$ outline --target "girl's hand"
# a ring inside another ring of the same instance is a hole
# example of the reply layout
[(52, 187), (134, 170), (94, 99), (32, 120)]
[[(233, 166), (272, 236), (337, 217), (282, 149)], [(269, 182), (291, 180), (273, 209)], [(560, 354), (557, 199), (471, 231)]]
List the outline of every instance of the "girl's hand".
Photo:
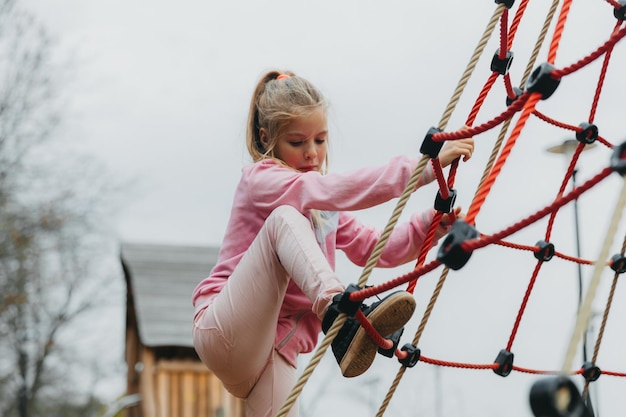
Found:
[(471, 158), (474, 148), (474, 138), (463, 138), (465, 139), (449, 140), (444, 144), (439, 154), (439, 159), (442, 166), (445, 167), (451, 164), (456, 158), (462, 157), (464, 162)]
[(449, 229), (456, 220), (457, 219), (461, 219), (465, 218), (465, 213), (463, 213), (461, 207), (455, 207), (451, 212), (443, 215), (439, 225), (435, 233), (435, 239), (439, 239), (448, 233)]

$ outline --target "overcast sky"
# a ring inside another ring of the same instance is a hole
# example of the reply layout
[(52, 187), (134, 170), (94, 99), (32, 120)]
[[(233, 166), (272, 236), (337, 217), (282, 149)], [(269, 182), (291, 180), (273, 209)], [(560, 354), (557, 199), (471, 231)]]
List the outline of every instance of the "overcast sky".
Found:
[[(79, 149), (99, 159), (118, 180), (135, 184), (114, 224), (120, 241), (155, 243), (219, 245), (228, 219), (230, 203), (243, 166), (249, 162), (244, 143), (245, 123), (250, 96), (258, 78), (269, 68), (290, 69), (314, 82), (330, 100), (331, 170), (340, 171), (383, 163), (396, 154), (417, 154), (425, 131), (439, 121), (456, 85), (495, 8), (494, 2), (455, 0), (443, 2), (344, 0), (295, 1), (107, 0), (26, 0), (22, 2), (45, 23), (58, 46), (58, 58), (72, 61), (74, 78), (67, 92), (70, 105), (63, 133)], [(423, 356), (458, 362), (491, 363), (506, 343), (536, 261), (531, 255), (501, 248), (478, 250), (464, 269), (452, 272), (421, 342)], [(411, 371), (391, 407), (395, 415), (529, 417), (528, 389), (539, 377), (515, 374), (503, 379), (488, 371), (470, 371), (421, 365)], [(569, 137), (567, 132), (531, 118), (477, 219), (477, 227), (484, 233), (497, 232), (549, 204), (558, 190), (566, 167), (564, 158), (545, 151)], [(514, 346), (517, 366), (540, 369), (560, 369), (575, 317), (577, 290), (575, 265), (557, 259), (544, 265)], [(560, 69), (589, 54), (609, 37), (615, 21), (607, 1), (574, 2), (555, 64)], [(601, 61), (563, 80), (552, 98), (539, 103), (538, 110), (562, 122), (575, 125), (588, 120)], [(623, 180), (615, 174), (579, 199), (583, 258), (596, 259)], [(602, 135), (614, 145), (625, 141), (623, 69), (626, 65), (626, 43), (622, 40), (614, 52), (596, 117)], [(330, 388), (340, 398), (359, 389), (378, 406), (398, 368), (380, 358), (371, 376), (344, 382), (337, 373), (325, 374)], [(522, 22), (513, 46), (512, 81), (519, 82), (550, 2), (533, 2)], [(499, 129), (476, 137), (476, 155), (457, 172), (458, 203), (468, 208)], [(603, 344), (600, 367), (625, 372), (623, 327), (619, 327), (626, 294), (618, 294)], [(463, 124), (489, 72), (489, 61), (498, 44), (497, 28), (449, 124), (449, 131)], [(605, 376), (598, 381), (599, 415), (612, 416), (624, 409), (626, 380)], [(574, 256), (572, 204), (560, 211), (553, 234), (557, 250)], [(581, 155), (578, 180), (586, 180), (608, 165), (610, 150), (600, 146)], [(414, 333), (441, 269), (421, 279), (416, 291), (419, 308), (409, 335)], [(477, 120), (488, 121), (504, 109), (504, 87), (498, 81)], [(396, 202), (358, 214), (365, 222), (384, 228)], [(407, 213), (431, 207), (437, 189), (434, 185), (417, 192), (406, 208)], [(545, 236), (546, 221), (510, 237), (520, 244), (532, 245)], [(357, 282), (360, 271), (340, 259), (338, 270), (347, 282)], [(410, 266), (373, 275), (374, 284), (410, 271)], [(618, 252), (626, 228), (622, 219), (610, 252)], [(595, 304), (600, 312), (611, 276), (607, 273)], [(350, 406), (369, 413), (374, 406), (360, 399)], [(337, 398), (316, 404), (319, 412), (328, 412)], [(593, 269), (585, 267), (584, 278), (589, 281)], [(538, 62), (547, 60), (544, 46)], [(305, 390), (303, 403), (312, 401)]]

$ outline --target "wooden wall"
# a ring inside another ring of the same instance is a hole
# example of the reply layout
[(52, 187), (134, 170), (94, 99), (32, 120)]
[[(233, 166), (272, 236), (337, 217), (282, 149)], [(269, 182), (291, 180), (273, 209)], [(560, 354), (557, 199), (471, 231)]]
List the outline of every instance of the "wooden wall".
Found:
[(229, 394), (223, 387), (220, 381), (200, 362), (190, 360), (170, 359), (155, 359), (151, 349), (144, 348), (142, 357), (143, 361), (143, 367), (140, 385), (142, 417), (243, 417), (243, 402)]

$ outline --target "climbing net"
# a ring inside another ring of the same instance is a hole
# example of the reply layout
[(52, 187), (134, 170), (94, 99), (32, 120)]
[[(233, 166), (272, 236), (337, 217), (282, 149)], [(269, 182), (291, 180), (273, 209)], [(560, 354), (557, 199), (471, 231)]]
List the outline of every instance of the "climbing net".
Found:
[[(626, 177), (626, 142), (618, 143), (602, 136), (595, 120), (612, 54), (616, 45), (626, 34), (626, 0), (598, 0), (615, 18), (615, 25), (607, 32), (606, 41), (587, 55), (565, 67), (557, 67), (555, 63), (573, 0), (552, 1), (530, 57), (517, 84), (512, 81), (513, 46), (518, 29), (527, 9), (529, 0), (521, 0), (512, 14), (515, 0), (495, 0), (496, 7), (438, 124), (427, 131), (420, 149), (423, 156), (409, 181), (356, 285), (351, 285), (343, 296), (348, 303), (359, 303), (366, 299), (402, 285), (412, 294), (421, 277), (438, 269), (442, 270), (412, 341), (400, 347), (399, 338), (383, 338), (372, 326), (360, 310), (343, 312), (334, 322), (277, 415), (286, 416), (349, 314), (353, 314), (382, 352), (397, 357), (400, 367), (376, 415), (384, 414), (406, 371), (420, 362), (441, 366), (490, 370), (503, 377), (515, 372), (541, 375), (530, 391), (530, 405), (535, 416), (574, 417), (593, 416), (593, 411), (587, 399), (590, 384), (603, 375), (626, 377), (625, 371), (601, 369), (598, 365), (599, 352), (619, 277), (626, 271), (626, 235), (619, 253), (610, 253), (626, 203), (626, 182), (623, 181), (597, 260), (593, 261), (558, 252), (551, 240), (556, 217), (560, 209), (615, 174)], [(460, 363), (429, 358), (421, 354), (419, 343), (443, 288), (450, 270), (459, 270), (465, 266), (474, 252), (491, 245), (530, 252), (536, 261), (506, 346), (499, 351), (494, 362), (486, 364)], [(566, 173), (551, 203), (505, 228), (489, 234), (479, 231), (476, 220), (530, 118), (573, 133), (576, 139)], [(590, 265), (593, 271), (588, 287), (578, 306), (576, 323), (560, 370), (550, 370), (523, 368), (514, 364), (513, 345), (542, 267), (554, 257), (580, 265)], [(429, 163), (433, 166), (439, 190), (435, 201), (436, 212), (422, 250), (412, 271), (379, 285), (365, 286), (422, 173)], [(456, 220), (438, 249), (436, 259), (427, 262), (427, 256), (433, 244), (435, 232), (444, 214), (451, 212), (456, 200), (455, 178), (459, 167), (458, 161), (453, 162), (446, 177), (437, 156), (444, 142), (473, 136), (479, 143), (481, 134), (496, 129), (500, 130), (465, 218)], [(561, 80), (599, 60), (601, 65), (587, 120), (580, 123), (557, 119), (540, 111), (542, 101), (549, 99), (557, 90)], [(488, 43), (496, 31), (499, 26), (499, 47), (492, 58), (487, 78), (466, 119), (462, 130), (445, 132), (447, 125)], [(602, 275), (609, 269), (613, 277), (591, 359), (575, 370), (573, 364), (579, 343), (584, 337)], [(592, 177), (568, 191), (567, 186), (575, 175), (577, 162), (582, 151), (598, 144), (610, 150), (610, 159)], [(484, 123), (475, 123), (487, 97), (500, 78), (503, 82), (506, 94), (504, 111)], [(548, 220), (543, 236), (533, 245), (515, 243), (505, 239), (541, 220)], [(585, 378), (582, 393), (570, 379), (571, 375), (581, 375)], [(538, 64), (540, 52), (545, 41), (549, 41), (546, 60)]]

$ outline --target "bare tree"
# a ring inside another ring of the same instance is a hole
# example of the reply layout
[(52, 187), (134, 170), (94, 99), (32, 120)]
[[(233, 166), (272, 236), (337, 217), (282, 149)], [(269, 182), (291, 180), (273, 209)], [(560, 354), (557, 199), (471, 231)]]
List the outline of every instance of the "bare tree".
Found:
[(50, 60), (53, 47), (45, 31), (30, 14), (19, 9), (15, 0), (0, 0), (0, 416), (36, 417), (63, 410), (63, 415), (69, 416), (72, 409), (79, 415), (89, 415), (99, 403), (88, 390), (82, 390), (71, 380), (77, 373), (92, 373), (97, 360), (78, 354), (75, 348), (80, 334), (77, 325), (86, 313), (107, 302), (103, 295), (109, 293), (106, 274), (101, 273), (104, 241), (98, 233), (96, 223), (102, 219), (101, 209), (110, 190), (105, 177), (94, 170), (92, 164), (74, 160), (65, 152), (59, 155), (53, 146), (63, 110), (55, 76), (59, 73)]

